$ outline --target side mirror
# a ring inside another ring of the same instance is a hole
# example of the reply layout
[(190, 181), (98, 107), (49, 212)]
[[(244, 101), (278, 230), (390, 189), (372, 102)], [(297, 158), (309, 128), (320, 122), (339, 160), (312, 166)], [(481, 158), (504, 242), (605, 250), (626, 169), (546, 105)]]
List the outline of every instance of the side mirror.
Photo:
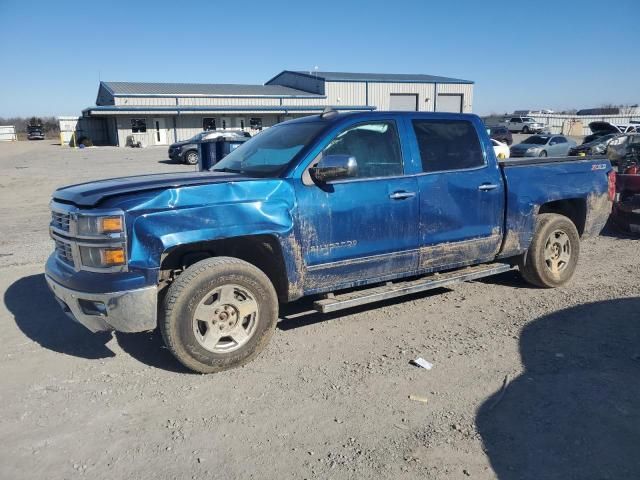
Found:
[(338, 154), (340, 155), (331, 155), (323, 156), (317, 164), (309, 169), (309, 172), (312, 178), (320, 182), (325, 182), (336, 179), (354, 177), (357, 175), (357, 163), (355, 157), (348, 155)]

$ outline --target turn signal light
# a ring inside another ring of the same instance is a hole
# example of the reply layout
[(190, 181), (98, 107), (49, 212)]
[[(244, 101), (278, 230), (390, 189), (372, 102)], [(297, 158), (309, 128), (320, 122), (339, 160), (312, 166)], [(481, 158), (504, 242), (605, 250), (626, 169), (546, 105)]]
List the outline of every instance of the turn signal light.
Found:
[(108, 266), (112, 266), (121, 265), (125, 263), (125, 253), (123, 248), (110, 248), (101, 250), (102, 256), (102, 261), (103, 265)]
[(100, 218), (101, 226), (100, 230), (105, 233), (119, 232), (123, 232), (123, 226), (122, 217), (118, 216), (113, 216), (111, 217), (104, 217)]

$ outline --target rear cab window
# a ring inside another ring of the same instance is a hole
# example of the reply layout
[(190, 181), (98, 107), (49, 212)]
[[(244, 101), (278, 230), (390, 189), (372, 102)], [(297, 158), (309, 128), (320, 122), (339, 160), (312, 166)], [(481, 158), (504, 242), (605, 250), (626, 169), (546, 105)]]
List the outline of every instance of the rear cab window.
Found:
[(464, 120), (441, 120), (413, 119), (412, 124), (419, 150), (422, 169), (423, 173), (441, 172), (479, 168), (486, 165), (484, 155), (476, 129), (470, 121)]

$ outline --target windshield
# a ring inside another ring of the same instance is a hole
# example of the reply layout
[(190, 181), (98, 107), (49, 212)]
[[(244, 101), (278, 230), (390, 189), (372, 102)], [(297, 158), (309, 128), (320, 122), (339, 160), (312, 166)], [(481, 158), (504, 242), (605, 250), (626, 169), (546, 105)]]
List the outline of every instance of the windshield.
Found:
[(529, 144), (544, 145), (548, 142), (549, 138), (548, 136), (539, 136), (535, 135), (537, 136), (532, 136), (528, 138), (523, 142), (521, 143), (525, 144)]
[(524, 117), (521, 119), (525, 122), (535, 122), (535, 120), (533, 118), (529, 117)]
[(237, 173), (261, 177), (274, 177), (279, 175), (293, 159), (302, 148), (314, 139), (321, 130), (327, 125), (323, 122), (311, 122), (307, 123), (299, 123), (278, 125), (270, 128), (240, 146), (209, 170)]

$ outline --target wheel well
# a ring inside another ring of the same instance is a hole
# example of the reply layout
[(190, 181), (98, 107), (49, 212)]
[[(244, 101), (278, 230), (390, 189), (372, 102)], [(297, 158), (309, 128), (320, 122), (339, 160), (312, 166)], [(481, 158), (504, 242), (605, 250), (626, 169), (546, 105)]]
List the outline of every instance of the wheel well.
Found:
[(165, 272), (178, 271), (187, 268), (197, 262), (214, 256), (227, 256), (237, 258), (250, 263), (264, 272), (273, 284), (280, 300), (284, 303), (288, 298), (288, 283), (286, 269), (281, 247), (276, 238), (270, 235), (260, 235), (256, 236), (237, 237), (177, 246), (163, 254), (161, 265), (161, 270)]
[(538, 214), (549, 213), (554, 213), (562, 215), (570, 219), (574, 224), (580, 236), (582, 236), (584, 232), (586, 220), (586, 201), (583, 199), (565, 199), (551, 202), (541, 205)]

